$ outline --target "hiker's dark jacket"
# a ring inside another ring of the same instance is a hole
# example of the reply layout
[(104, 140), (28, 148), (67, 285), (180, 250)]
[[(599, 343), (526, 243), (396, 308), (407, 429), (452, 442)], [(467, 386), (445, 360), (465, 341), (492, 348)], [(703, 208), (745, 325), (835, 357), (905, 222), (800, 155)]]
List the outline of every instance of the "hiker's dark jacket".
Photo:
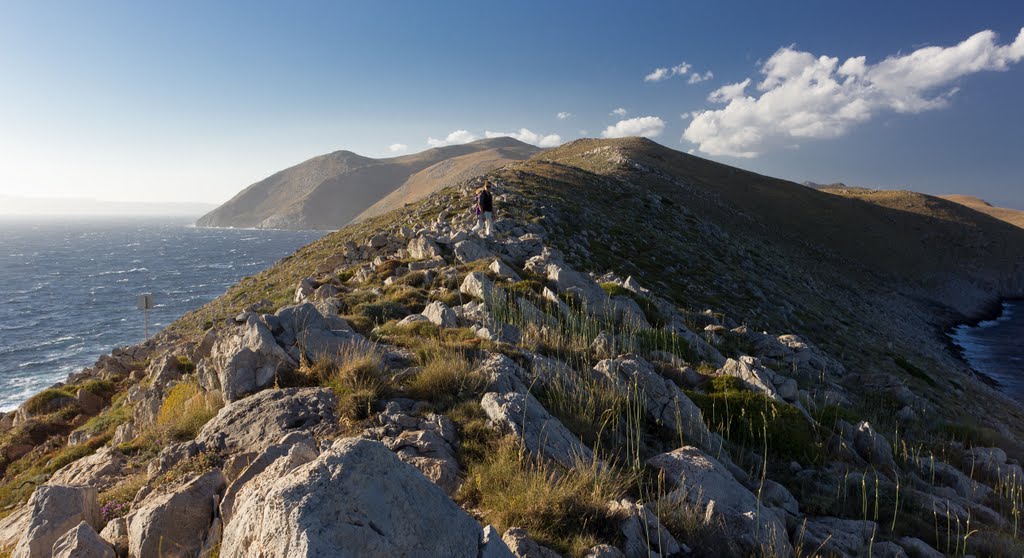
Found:
[(490, 192), (485, 190), (480, 193), (479, 200), (479, 206), (482, 212), (493, 212), (493, 203), (492, 196)]

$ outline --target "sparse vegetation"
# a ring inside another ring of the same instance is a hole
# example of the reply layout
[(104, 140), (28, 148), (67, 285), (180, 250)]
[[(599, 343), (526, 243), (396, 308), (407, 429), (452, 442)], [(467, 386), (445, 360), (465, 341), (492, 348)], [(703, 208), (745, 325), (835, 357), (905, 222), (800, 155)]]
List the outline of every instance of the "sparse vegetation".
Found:
[(222, 404), (213, 394), (201, 390), (198, 385), (193, 382), (186, 381), (176, 384), (170, 389), (166, 398), (162, 404), (156, 420), (156, 427), (160, 433), (174, 440), (187, 440), (193, 438), (206, 423), (214, 417)]
[(629, 482), (610, 469), (601, 469), (593, 464), (581, 463), (569, 471), (560, 471), (550, 465), (536, 462), (523, 453), (516, 439), (502, 439), (484, 461), (470, 464), (466, 481), (459, 495), (463, 504), (479, 509), (487, 522), (496, 526), (500, 531), (512, 526), (523, 527), (539, 542), (571, 556), (581, 556), (593, 545), (601, 542), (614, 543), (617, 537), (617, 521), (608, 510), (606, 503), (625, 494)]

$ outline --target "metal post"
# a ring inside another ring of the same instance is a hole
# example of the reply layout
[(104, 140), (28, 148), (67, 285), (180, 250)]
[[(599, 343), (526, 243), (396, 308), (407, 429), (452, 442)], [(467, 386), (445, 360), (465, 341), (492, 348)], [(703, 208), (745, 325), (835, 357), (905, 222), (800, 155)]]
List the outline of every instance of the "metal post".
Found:
[(144, 316), (146, 341), (149, 337), (148, 328), (148, 310), (154, 307), (153, 295), (150, 293), (144, 293), (138, 296), (138, 308), (143, 310)]

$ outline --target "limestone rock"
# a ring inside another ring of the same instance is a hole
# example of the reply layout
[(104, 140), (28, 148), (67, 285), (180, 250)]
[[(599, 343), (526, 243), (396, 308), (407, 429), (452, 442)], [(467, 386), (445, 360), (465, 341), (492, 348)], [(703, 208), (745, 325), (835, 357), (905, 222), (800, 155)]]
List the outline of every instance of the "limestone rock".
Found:
[(50, 556), (55, 542), (67, 532), (83, 521), (96, 526), (99, 522), (99, 508), (97, 500), (97, 490), (92, 487), (73, 487), (52, 485), (38, 487), (29, 500), (30, 517), (27, 529), (12, 554), (12, 558), (41, 558)]
[(118, 426), (115, 430), (111, 443), (112, 446), (117, 446), (121, 444), (126, 443), (132, 440), (136, 437), (136, 432), (134, 424), (131, 420)]
[(312, 434), (322, 434), (331, 430), (337, 422), (335, 396), (331, 390), (324, 388), (289, 388), (274, 390), (267, 390), (222, 408), (214, 418), (206, 424), (196, 437), (196, 442), (208, 449), (224, 449), (230, 451), (261, 451), (291, 432), (306, 432)]
[(634, 387), (639, 389), (647, 415), (665, 427), (672, 430), (686, 435), (691, 443), (716, 449), (717, 439), (709, 432), (698, 407), (670, 380), (658, 374), (650, 363), (637, 355), (624, 355), (613, 359), (607, 359), (599, 362), (595, 367), (596, 372), (621, 389), (625, 393), (634, 393)]
[(221, 389), (225, 402), (232, 402), (268, 386), (272, 385), (279, 370), (294, 368), (298, 364), (276, 341), (267, 326), (253, 316), (245, 324), (234, 330), (230, 330), (215, 343), (209, 361), (213, 375), (207, 375), (203, 384), (208, 390)]
[(945, 555), (933, 548), (924, 541), (917, 538), (909, 537), (903, 537), (899, 539), (898, 543), (906, 552), (910, 556), (914, 558), (944, 558)]
[(783, 401), (772, 381), (768, 370), (764, 368), (756, 357), (742, 356), (737, 360), (729, 358), (722, 368), (718, 370), (718, 374), (739, 378), (747, 388), (753, 391), (762, 393), (766, 396), (779, 402)]
[(876, 432), (869, 423), (862, 421), (856, 427), (853, 437), (853, 446), (856, 452), (865, 460), (883, 472), (890, 473), (898, 470), (893, 454), (892, 448), (884, 436)]
[(676, 540), (661, 524), (657, 517), (643, 505), (627, 500), (621, 500), (610, 504), (610, 511), (623, 518), (620, 527), (623, 538), (623, 552), (626, 558), (658, 558), (674, 556), (683, 549)]
[(460, 287), (460, 292), (482, 300), (486, 303), (490, 303), (494, 293), (494, 289), (493, 282), (480, 272), (472, 272), (465, 277)]
[(312, 438), (308, 442), (302, 441), (295, 443), (281, 443), (270, 446), (256, 457), (250, 463), (231, 483), (227, 488), (220, 503), (220, 515), (224, 525), (230, 523), (234, 514), (235, 504), (240, 493), (254, 479), (276, 463), (279, 459), (284, 458), (288, 465), (277, 465), (276, 470), (282, 473), (285, 468), (289, 471), (300, 465), (313, 460), (318, 455), (312, 444)]
[(449, 495), (454, 495), (459, 487), (459, 464), (455, 454), (458, 438), (454, 424), (445, 416), (432, 413), (419, 417), (405, 412), (396, 401), (387, 403), (385, 410), (375, 418), (378, 425), (364, 431), (361, 436), (378, 441), (396, 453), (401, 460), (414, 466)]
[(23, 505), (14, 509), (11, 513), (0, 520), (0, 548), (9, 548), (15, 546), (20, 540), (26, 531), (31, 519), (31, 510), (28, 505)]
[(103, 399), (97, 395), (85, 389), (78, 389), (76, 393), (76, 398), (83, 414), (89, 416), (93, 416), (99, 413), (103, 408), (105, 404)]
[(789, 556), (793, 554), (787, 535), (786, 525), (782, 512), (760, 505), (756, 496), (736, 480), (724, 465), (694, 447), (684, 447), (668, 453), (660, 454), (648, 460), (648, 465), (664, 471), (667, 484), (677, 488), (669, 496), (683, 499), (687, 504), (698, 509), (706, 509), (712, 520), (719, 523), (729, 535), (729, 539), (736, 544), (740, 553), (746, 555), (763, 547), (771, 550), (770, 555)]
[(434, 301), (426, 306), (422, 313), (431, 323), (443, 328), (452, 328), (458, 326), (458, 317), (444, 302), (438, 301)]
[(493, 526), (489, 525), (482, 530), (482, 538), (478, 554), (478, 558), (516, 558), (516, 555), (512, 553)]
[(56, 472), (45, 484), (52, 485), (77, 486), (90, 486), (99, 489), (104, 489), (114, 484), (124, 468), (125, 462), (125, 456), (115, 448), (107, 446), (102, 448), (96, 452), (67, 465)]
[(501, 537), (513, 555), (519, 558), (560, 558), (560, 555), (556, 552), (539, 544), (531, 538), (525, 530), (517, 527), (511, 527)]
[(513, 281), (520, 281), (521, 279), (517, 272), (498, 258), (487, 268), (501, 278)]
[(101, 538), (89, 523), (83, 521), (75, 527), (68, 531), (55, 542), (52, 548), (52, 558), (116, 558), (115, 552), (111, 545)]
[(306, 303), (282, 308), (274, 315), (279, 329), (274, 327), (274, 336), (293, 361), (297, 362), (304, 357), (307, 361), (314, 362), (324, 356), (338, 363), (345, 348), (353, 344), (363, 344), (367, 341), (360, 335), (354, 332), (348, 324), (334, 312), (323, 313), (314, 303)]
[(592, 451), (559, 421), (546, 410), (539, 401), (529, 394), (510, 392), (502, 394), (490, 392), (483, 395), (481, 405), (491, 421), (500, 432), (515, 435), (523, 440), (525, 448), (532, 453), (554, 461), (567, 468), (572, 467), (578, 463), (591, 464), (594, 458)]
[(483, 243), (475, 240), (464, 240), (454, 244), (454, 253), (457, 260), (462, 263), (467, 263), (482, 259), (492, 257), (491, 253)]
[(603, 289), (593, 279), (562, 264), (548, 264), (546, 270), (546, 277), (555, 284), (560, 293), (573, 293), (580, 298), (589, 312), (600, 314), (605, 312), (610, 306), (610, 299)]
[(100, 533), (100, 537), (113, 547), (117, 556), (126, 556), (128, 552), (128, 532), (127, 521), (124, 517), (121, 517), (110, 520)]
[(407, 249), (411, 258), (418, 260), (430, 259), (442, 255), (441, 250), (433, 240), (423, 237), (416, 237), (409, 241)]
[[(802, 542), (803, 548), (817, 549), (821, 555), (856, 556), (867, 556), (869, 547), (873, 539), (877, 539), (878, 526), (874, 521), (842, 519), (833, 517), (815, 517), (802, 520), (794, 535), (794, 542)], [(871, 555), (879, 555), (875, 547)]]
[(194, 479), (182, 486), (163, 493), (149, 496), (140, 507), (132, 511), (126, 519), (128, 527), (129, 553), (133, 556), (185, 557), (194, 555), (202, 548), (203, 536), (207, 532), (216, 510), (214, 496), (224, 489), (225, 480), (221, 470), (214, 470)]
[(625, 558), (625, 555), (618, 549), (607, 544), (599, 544), (589, 549), (583, 558)]
[[(481, 542), (480, 526), (415, 468), (403, 462), (380, 443), (362, 439), (345, 439), (338, 441), (315, 460), (273, 479), (265, 490), (245, 492), (239, 500), (234, 517), (225, 529), (221, 555), (234, 557), (393, 556), (436, 556), (477, 558)], [(258, 480), (273, 473), (269, 469)]]
[(782, 485), (767, 478), (760, 487), (760, 492), (761, 498), (765, 505), (783, 510), (788, 513), (794, 515), (799, 515), (799, 504), (795, 497)]

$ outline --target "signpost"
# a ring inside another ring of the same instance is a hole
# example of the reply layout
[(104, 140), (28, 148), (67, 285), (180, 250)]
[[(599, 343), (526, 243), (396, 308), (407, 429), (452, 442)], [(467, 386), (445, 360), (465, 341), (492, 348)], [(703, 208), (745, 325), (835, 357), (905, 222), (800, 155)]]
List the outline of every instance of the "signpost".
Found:
[(154, 308), (154, 299), (152, 293), (143, 293), (138, 296), (138, 309), (142, 310), (144, 314), (145, 324), (145, 336), (148, 341), (148, 310)]

